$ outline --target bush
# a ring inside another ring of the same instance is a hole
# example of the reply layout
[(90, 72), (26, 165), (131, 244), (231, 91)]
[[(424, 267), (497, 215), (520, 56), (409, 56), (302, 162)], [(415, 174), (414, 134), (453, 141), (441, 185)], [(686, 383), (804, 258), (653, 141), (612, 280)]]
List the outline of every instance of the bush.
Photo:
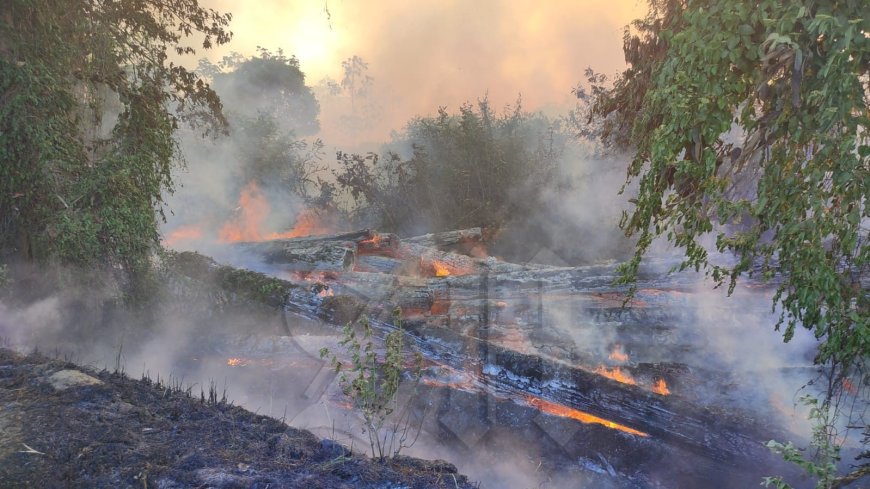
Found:
[[(372, 328), (366, 316), (358, 322), (362, 329), (362, 339), (358, 338), (352, 322), (343, 328), (344, 339), (340, 343), (351, 357), (349, 368), (325, 347), (320, 352), (321, 358), (329, 357), (332, 364), (340, 374), (339, 381), (345, 394), (350, 398), (354, 407), (362, 414), (364, 421), (364, 432), (368, 435), (372, 457), (383, 458), (387, 456), (397, 456), (403, 448), (409, 447), (414, 444), (410, 437), (419, 433), (419, 425), (413, 430), (409, 400), (402, 405), (397, 394), (403, 379), (404, 334), (398, 314), (396, 314), (397, 329), (385, 336), (385, 352), (382, 362), (378, 359), (372, 340)], [(415, 353), (415, 366), (412, 373), (412, 381), (415, 387), (420, 377), (422, 358), (419, 353)]]
[(558, 160), (569, 138), (558, 126), (542, 115), (523, 112), (519, 103), (500, 115), (495, 114), (485, 98), (475, 106), (464, 104), (455, 116), (440, 108), (437, 117), (421, 117), (410, 122), (402, 135), (395, 137), (383, 157), (370, 153), (366, 155), (338, 153), (339, 170), (335, 171), (336, 187), (327, 189), (335, 202), (346, 196), (352, 204), (346, 210), (357, 223), (404, 234), (413, 234), (477, 226), (500, 226), (509, 221), (527, 216), (540, 200), (541, 190), (552, 185), (555, 180)]

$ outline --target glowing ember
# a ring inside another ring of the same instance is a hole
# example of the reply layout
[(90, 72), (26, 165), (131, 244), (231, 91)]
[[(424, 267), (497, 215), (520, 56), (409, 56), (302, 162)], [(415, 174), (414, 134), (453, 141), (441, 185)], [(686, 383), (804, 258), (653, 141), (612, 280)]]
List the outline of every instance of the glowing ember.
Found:
[(531, 396), (526, 396), (526, 402), (530, 405), (546, 413), (558, 416), (573, 419), (588, 424), (598, 424), (613, 429), (643, 437), (649, 436), (648, 434), (614, 422), (587, 413), (562, 405)]
[(164, 245), (169, 246), (174, 246), (181, 242), (198, 239), (202, 237), (203, 233), (201, 227), (196, 225), (192, 225), (188, 226), (182, 226), (177, 228), (168, 234), (163, 240)]
[(328, 287), (321, 289), (317, 294), (317, 296), (322, 298), (329, 297), (333, 297), (334, 293), (332, 289)]
[(854, 395), (858, 395), (858, 390), (854, 383), (848, 378), (843, 378), (842, 383), (843, 389), (849, 394)]
[(226, 363), (228, 366), (239, 367), (253, 366), (268, 367), (272, 367), (274, 364), (273, 360), (267, 358), (253, 359), (237, 357), (233, 357), (228, 359)]
[(451, 275), (449, 268), (443, 264), (433, 259), (432, 264), (433, 271), (436, 277), (445, 277)]
[(368, 246), (375, 247), (379, 246), (383, 239), (379, 234), (375, 234), (372, 238), (360, 241), (359, 244), (361, 246)]
[(652, 391), (658, 394), (663, 395), (669, 395), (670, 392), (664, 379), (658, 379), (653, 386)]
[(629, 356), (623, 350), (622, 346), (617, 344), (613, 349), (608, 358), (612, 361), (620, 363), (624, 363), (629, 360)]
[(612, 369), (608, 369), (604, 366), (600, 366), (595, 369), (595, 373), (611, 379), (621, 383), (629, 384), (633, 385), (637, 385), (637, 383), (633, 377), (629, 374), (622, 371), (618, 366)]

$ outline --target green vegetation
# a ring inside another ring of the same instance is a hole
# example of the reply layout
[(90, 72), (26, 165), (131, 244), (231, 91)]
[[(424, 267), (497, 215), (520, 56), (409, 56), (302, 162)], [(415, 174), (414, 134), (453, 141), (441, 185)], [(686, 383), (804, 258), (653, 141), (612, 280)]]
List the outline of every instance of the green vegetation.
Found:
[[(836, 479), (836, 463), (840, 458), (839, 446), (833, 443), (831, 435), (826, 430), (833, 422), (833, 413), (830, 407), (824, 404), (820, 405), (819, 400), (810, 396), (806, 396), (801, 400), (810, 408), (809, 419), (814, 421), (814, 428), (810, 446), (814, 450), (815, 460), (807, 459), (800, 450), (790, 442), (784, 444), (779, 442), (773, 441), (768, 442), (766, 447), (783, 456), (785, 460), (796, 464), (802, 468), (811, 476), (817, 479), (816, 489), (829, 489)], [(793, 489), (780, 477), (765, 477), (762, 486), (767, 487), (772, 486), (777, 489)]]
[(204, 59), (200, 61), (198, 71), (212, 80), (215, 90), (220, 96), (226, 111), (232, 117), (231, 124), (240, 119), (255, 119), (264, 115), (276, 121), (283, 129), (291, 131), (298, 135), (305, 136), (317, 133), (320, 128), (318, 118), (320, 111), (320, 106), (312, 91), (305, 83), (305, 77), (295, 56), (286, 56), (280, 48), (274, 53), (265, 48), (259, 47), (257, 56), (245, 57), (237, 52), (225, 57), (218, 63), (212, 63)]
[(392, 141), (387, 147), (410, 149), (410, 157), (404, 158), (396, 151), (390, 151), (383, 157), (373, 154), (364, 155), (338, 154), (340, 169), (336, 174), (337, 185), (326, 187), (324, 193), (328, 196), (348, 194), (354, 205), (350, 210), (353, 219), (360, 222), (371, 220), (382, 229), (408, 234), (455, 229), (474, 226), (499, 226), (512, 219), (520, 219), (536, 208), (541, 192), (554, 181), (557, 160), (561, 155), (568, 138), (543, 116), (524, 112), (519, 104), (498, 116), (484, 99), (475, 107), (466, 103), (455, 116), (441, 108), (437, 117), (418, 118), (408, 124), (403, 134)]
[(228, 42), (231, 34), (225, 29), (231, 17), (199, 6), (196, 0), (168, 2), (103, 2), (92, 0), (9, 0), (0, 6), (0, 239), (0, 246), (5, 256), (112, 271), (121, 281), (123, 291), (130, 297), (140, 296), (149, 275), (151, 254), (158, 242), (157, 222), (162, 213), (163, 192), (172, 190), (171, 168), (179, 160), (174, 133), (182, 122), (199, 128), (206, 133), (221, 131), (225, 123), (217, 95), (194, 73), (167, 60), (170, 53), (189, 54), (195, 51), (185, 40), (199, 34), (203, 49)]
[[(401, 450), (410, 446), (416, 438), (410, 439), (414, 433), (409, 402), (401, 403), (399, 393), (404, 367), (404, 332), (398, 311), (395, 315), (396, 330), (389, 333), (384, 340), (385, 350), (382, 362), (378, 358), (372, 338), (373, 331), (366, 316), (358, 322), (362, 329), (362, 339), (358, 338), (353, 323), (349, 323), (344, 327), (341, 345), (350, 356), (349, 369), (332, 353), (325, 347), (320, 352), (321, 358), (329, 357), (332, 364), (340, 375), (339, 380), (343, 390), (363, 417), (364, 431), (368, 436), (372, 456), (382, 459), (387, 456), (396, 457)], [(415, 353), (416, 365), (412, 372), (414, 386), (419, 382), (422, 359), (419, 353)]]
[[(664, 236), (672, 245), (685, 249), (683, 268), (704, 269), (718, 284), (728, 282), (732, 291), (739, 276), (747, 275), (776, 280), (774, 303), (781, 313), (777, 328), (782, 327), (785, 342), (791, 339), (799, 325), (810, 330), (820, 342), (815, 362), (827, 367), (827, 389), (820, 409), (835, 408), (848, 377), (861, 386), (870, 347), (870, 299), (866, 285), (870, 262), (868, 235), (870, 176), (870, 10), (866, 1), (702, 1), (652, 0), (650, 14), (626, 31), (625, 54), (630, 66), (609, 88), (593, 77), (593, 117), (602, 124), (602, 139), (612, 147), (632, 148), (635, 154), (627, 175), (640, 183), (633, 211), (622, 219), (623, 230), (638, 237), (635, 257), (623, 269), (625, 282), (633, 282), (642, 257), (656, 237)], [(736, 257), (735, 264), (714, 263), (701, 241), (713, 235), (716, 249)], [(834, 418), (822, 417), (828, 436)]]
[(233, 178), (233, 186), (226, 191), (236, 196), (244, 186), (252, 182), (270, 195), (306, 199), (310, 198), (309, 191), (315, 187), (315, 175), (325, 169), (320, 163), (323, 145), (319, 139), (308, 141), (300, 138), (318, 133), (320, 106), (311, 89), (307, 86), (297, 58), (285, 56), (281, 49), (274, 53), (260, 47), (257, 56), (245, 57), (238, 53), (231, 54), (216, 64), (204, 59), (199, 61), (199, 71), (211, 80), (223, 104), (230, 127), (227, 136), (216, 142), (203, 141), (191, 148), (193, 153), (211, 165), (214, 159), (224, 160), (230, 155), (229, 165), (239, 168)]

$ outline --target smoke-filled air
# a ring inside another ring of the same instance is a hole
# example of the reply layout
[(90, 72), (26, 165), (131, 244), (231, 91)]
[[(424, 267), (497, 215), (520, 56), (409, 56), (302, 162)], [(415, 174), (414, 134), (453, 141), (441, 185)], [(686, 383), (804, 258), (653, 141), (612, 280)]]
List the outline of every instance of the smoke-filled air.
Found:
[(11, 0), (0, 5), (0, 487), (284, 488), (695, 488), (855, 489), (870, 484), (869, 353), (870, 349), (870, 11), (863, 2), (699, 0), (401, 2), (185, 0), (178, 1)]

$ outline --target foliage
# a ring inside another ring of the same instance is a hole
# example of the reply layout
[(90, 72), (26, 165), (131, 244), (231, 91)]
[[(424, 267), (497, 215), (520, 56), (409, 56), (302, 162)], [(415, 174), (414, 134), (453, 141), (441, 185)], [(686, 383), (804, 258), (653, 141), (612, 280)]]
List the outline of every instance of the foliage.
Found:
[(242, 166), (241, 182), (256, 182), (262, 188), (283, 190), (303, 198), (309, 198), (310, 187), (314, 184), (316, 174), (326, 169), (320, 163), (323, 144), (319, 139), (309, 142), (297, 139), (294, 133), (283, 131), (275, 119), (266, 114), (261, 114), (255, 118), (239, 120), (228, 143), (232, 145)]
[(305, 76), (296, 57), (286, 57), (280, 49), (275, 54), (264, 48), (259, 48), (258, 56), (246, 57), (236, 52), (225, 57), (218, 63), (212, 63), (205, 59), (199, 61), (199, 71), (212, 79), (216, 90), (224, 104), (230, 128), (227, 136), (215, 142), (202, 142), (191, 152), (210, 166), (214, 160), (230, 156), (235, 173), (227, 193), (235, 195), (245, 186), (252, 182), (272, 196), (288, 196), (307, 199), (315, 181), (315, 175), (326, 168), (320, 163), (323, 144), (319, 139), (307, 140), (299, 138), (319, 131), (319, 104), (310, 88), (305, 85)]
[(245, 57), (238, 53), (233, 53), (215, 64), (204, 59), (199, 62), (199, 69), (212, 79), (215, 90), (220, 96), (228, 114), (236, 116), (231, 118), (231, 123), (261, 119), (273, 119), (281, 130), (291, 132), (299, 136), (307, 136), (317, 133), (320, 128), (318, 119), (320, 106), (311, 89), (305, 83), (305, 75), (301, 70), (298, 59), (294, 56), (287, 57), (280, 48), (274, 53), (265, 48), (259, 47), (257, 56)]
[[(602, 79), (593, 79), (593, 118), (601, 123), (603, 140), (612, 147), (631, 147), (636, 154), (628, 169), (628, 180), (639, 180), (634, 211), (622, 217), (625, 234), (638, 236), (635, 257), (623, 267), (623, 282), (634, 282), (642, 256), (661, 235), (686, 252), (681, 268), (704, 269), (719, 286), (727, 282), (731, 293), (740, 276), (756, 276), (775, 283), (774, 309), (780, 312), (777, 329), (784, 327), (783, 338), (789, 342), (799, 324), (820, 340), (815, 362), (827, 368), (827, 391), (813, 412), (823, 430), (814, 432), (813, 443), (822, 455), (820, 465), (804, 460), (792, 445), (770, 445), (820, 479), (820, 487), (827, 487), (833, 475), (836, 452), (828, 413), (836, 414), (843, 387), (863, 377), (870, 348), (870, 301), (867, 284), (870, 263), (868, 190), (870, 186), (870, 8), (864, 1), (759, 1), (651, 0), (649, 15), (626, 30), (624, 48), (629, 67), (608, 89)], [(711, 258), (704, 241), (714, 235), (716, 251), (734, 256), (733, 262)], [(785, 484), (770, 478), (769, 484)]]
[(333, 195), (349, 194), (355, 216), (375, 217), (380, 228), (407, 234), (484, 225), (498, 226), (511, 219), (520, 219), (533, 208), (542, 189), (555, 178), (556, 164), (567, 138), (543, 116), (523, 112), (519, 104), (501, 115), (494, 114), (485, 98), (475, 107), (464, 104), (457, 115), (451, 115), (442, 107), (437, 117), (418, 118), (410, 122), (401, 136), (393, 140), (389, 147), (410, 150), (411, 156), (405, 160), (397, 151), (390, 151), (382, 158), (375, 154), (361, 155), (338, 153), (337, 186), (326, 189)]
[(359, 96), (365, 96), (370, 88), (373, 81), (371, 77), (367, 75), (368, 65), (361, 57), (355, 55), (342, 62), (342, 67), (344, 75), (340, 83), (340, 87), (348, 92), (351, 97), (352, 112), (355, 113), (356, 109), (355, 99)]
[[(359, 322), (363, 332), (360, 340), (352, 323), (348, 323), (343, 330), (343, 338), (340, 344), (350, 356), (349, 374), (345, 369), (345, 365), (325, 347), (320, 352), (321, 358), (329, 356), (332, 364), (340, 375), (339, 380), (343, 390), (363, 417), (364, 423), (364, 432), (368, 435), (372, 457), (397, 456), (401, 450), (410, 446), (414, 440), (409, 440), (412, 424), (409, 402), (400, 407), (398, 394), (404, 370), (404, 335), (398, 311), (394, 317), (397, 329), (387, 334), (384, 340), (385, 348), (383, 360), (379, 361), (372, 338), (373, 333), (369, 320), (364, 316)], [(422, 361), (420, 354), (415, 352), (416, 362), (412, 373), (414, 386), (419, 381)]]
[(162, 213), (163, 192), (172, 189), (171, 170), (178, 153), (173, 134), (182, 122), (211, 133), (221, 129), (225, 123), (217, 95), (194, 73), (167, 60), (170, 51), (181, 55), (195, 52), (184, 40), (195, 34), (201, 35), (203, 48), (228, 42), (231, 34), (225, 29), (231, 17), (199, 6), (196, 0), (183, 0), (175, 2), (12, 0), (0, 4), (0, 212), (0, 248), (23, 258), (59, 262), (85, 267), (105, 266), (126, 280), (126, 293), (136, 295), (149, 273), (151, 252), (158, 242), (157, 219)]
[[(627, 177), (640, 180), (634, 211), (621, 222), (626, 233), (639, 235), (635, 258), (623, 268), (625, 281), (635, 278), (641, 258), (655, 238), (665, 234), (669, 242), (686, 250), (683, 266), (706, 270), (718, 283), (729, 282), (731, 292), (739, 276), (748, 274), (778, 280), (774, 302), (780, 306), (785, 341), (791, 340), (798, 324), (812, 331), (821, 342), (815, 361), (832, 366), (838, 373), (830, 384), (829, 399), (840, 384), (841, 377), (861, 367), (870, 351), (870, 302), (865, 284), (870, 265), (868, 190), (870, 186), (870, 85), (870, 12), (865, 1), (729, 2), (653, 0), (649, 17), (634, 24), (635, 34), (626, 31), (625, 52), (631, 67), (608, 89), (598, 91), (593, 114), (605, 120), (604, 139), (617, 146), (633, 145), (635, 152)], [(734, 265), (712, 262), (701, 240), (714, 233), (717, 250), (735, 255)]]
[[(829, 489), (835, 481), (837, 471), (836, 463), (840, 458), (839, 446), (831, 442), (832, 437), (828, 431), (832, 425), (834, 415), (830, 407), (819, 403), (818, 399), (806, 395), (801, 401), (810, 408), (808, 418), (814, 422), (813, 434), (810, 446), (815, 452), (815, 460), (806, 459), (798, 449), (790, 442), (784, 444), (774, 441), (770, 441), (765, 445), (773, 451), (781, 455), (786, 461), (794, 463), (805, 470), (810, 476), (817, 479), (816, 489)], [(773, 487), (777, 489), (791, 489), (790, 485), (785, 482), (782, 477), (765, 477), (762, 484), (765, 487)]]

